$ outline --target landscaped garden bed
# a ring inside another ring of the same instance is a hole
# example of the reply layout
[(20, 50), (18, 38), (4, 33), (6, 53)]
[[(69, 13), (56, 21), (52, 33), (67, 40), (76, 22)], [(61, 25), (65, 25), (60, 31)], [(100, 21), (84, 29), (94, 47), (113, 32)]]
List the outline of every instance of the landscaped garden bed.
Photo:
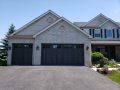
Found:
[(118, 82), (116, 83), (120, 84), (120, 68), (110, 68), (106, 66), (105, 67), (99, 68), (91, 68), (94, 70), (103, 75), (107, 77), (113, 81)]
[(92, 52), (92, 59), (93, 65), (92, 69), (105, 76), (118, 83), (119, 85), (120, 83), (120, 67), (119, 63), (118, 63), (114, 60), (113, 59), (109, 60), (105, 57), (104, 56), (103, 54), (98, 52), (94, 52), (93, 54)]
[(109, 70), (108, 67), (103, 67), (105, 68), (99, 69), (96, 71), (104, 75), (105, 76), (106, 76), (112, 80), (120, 84), (120, 69), (116, 70)]

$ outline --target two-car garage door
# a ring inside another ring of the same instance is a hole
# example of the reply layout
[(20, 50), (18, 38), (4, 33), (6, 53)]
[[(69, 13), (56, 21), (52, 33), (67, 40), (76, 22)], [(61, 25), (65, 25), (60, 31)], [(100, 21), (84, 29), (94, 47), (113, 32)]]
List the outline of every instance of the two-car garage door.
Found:
[[(73, 66), (77, 65), (81, 66), (84, 65), (84, 45), (82, 44), (83, 45), (79, 44), (42, 44), (41, 49), (41, 65), (73, 65)], [(31, 44), (13, 44), (12, 47), (12, 65), (32, 65), (32, 61), (33, 45)], [(38, 57), (40, 57), (39, 55)]]
[(41, 64), (44, 65), (73, 65), (73, 66), (77, 65), (81, 66), (84, 65), (84, 45), (78, 44), (74, 45), (76, 44), (42, 44), (42, 55), (40, 56), (42, 56), (41, 60), (42, 58)]

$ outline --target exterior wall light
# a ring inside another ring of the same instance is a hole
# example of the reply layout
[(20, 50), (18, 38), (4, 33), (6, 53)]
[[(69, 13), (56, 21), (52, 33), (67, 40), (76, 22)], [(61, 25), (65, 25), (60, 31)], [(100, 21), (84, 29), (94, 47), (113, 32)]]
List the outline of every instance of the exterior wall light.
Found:
[(37, 50), (39, 50), (39, 46), (37, 44), (36, 49)]
[(89, 50), (89, 46), (86, 46), (86, 50)]

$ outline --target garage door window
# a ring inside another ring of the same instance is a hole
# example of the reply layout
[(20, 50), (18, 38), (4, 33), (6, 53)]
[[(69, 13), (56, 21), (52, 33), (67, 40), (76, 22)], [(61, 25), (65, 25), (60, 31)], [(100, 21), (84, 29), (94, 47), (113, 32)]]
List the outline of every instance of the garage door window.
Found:
[(51, 48), (51, 45), (47, 44), (45, 44), (41, 47), (44, 48)]
[(20, 44), (16, 45), (18, 44), (14, 45), (14, 48), (24, 48), (22, 47), (27, 48), (32, 48), (32, 45), (23, 44), (25, 45)]
[(74, 45), (64, 44), (66, 45), (58, 44), (46, 44), (42, 45), (42, 48), (82, 48), (82, 46), (80, 45)]
[(73, 48), (73, 45), (62, 45), (61, 49), (62, 48)]
[(28, 48), (32, 48), (32, 45), (24, 45), (24, 47)]
[(57, 45), (53, 45), (53, 48), (57, 48), (59, 46)]
[(14, 45), (14, 48), (21, 48), (23, 46), (21, 45)]

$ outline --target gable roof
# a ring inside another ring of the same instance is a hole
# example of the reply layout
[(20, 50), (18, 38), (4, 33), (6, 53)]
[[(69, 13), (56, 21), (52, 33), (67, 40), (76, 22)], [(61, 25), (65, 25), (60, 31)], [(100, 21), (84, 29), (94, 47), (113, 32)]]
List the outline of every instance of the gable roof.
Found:
[[(75, 25), (79, 27), (83, 27), (87, 22), (74, 22), (74, 26)], [(105, 22), (99, 25), (99, 27), (100, 27), (109, 21), (110, 20), (106, 20)], [(116, 22), (119, 26), (120, 26), (120, 22)]]
[(120, 27), (120, 24), (109, 18), (107, 19), (109, 20), (107, 20), (103, 23), (100, 25), (98, 26), (100, 27), (104, 25), (105, 24), (110, 21), (119, 27)]
[(85, 26), (84, 25), (88, 22), (74, 22), (74, 26), (75, 25), (79, 27)]
[(118, 23), (120, 26), (120, 22), (115, 22)]
[(86, 23), (83, 27), (87, 26), (89, 24), (93, 21), (97, 19), (97, 18), (101, 16), (103, 17), (105, 16), (101, 13), (95, 17)]
[(99, 27), (109, 21), (113, 22), (115, 24), (120, 27), (120, 25), (113, 20), (109, 18), (101, 13), (86, 23), (83, 27), (85, 27), (89, 24), (96, 19), (101, 16), (102, 17), (106, 19), (106, 20), (99, 25), (97, 26)]
[(82, 33), (89, 38), (93, 38), (91, 36), (83, 31), (78, 27), (63, 17), (61, 17), (61, 18), (52, 24), (41, 31), (34, 35), (33, 36), (34, 39), (36, 37), (47, 30), (58, 23), (58, 22), (62, 21), (62, 20), (66, 22), (73, 27)]
[(41, 18), (50, 13), (54, 15), (59, 18), (60, 18), (60, 16), (51, 10), (48, 10), (48, 11), (39, 16), (26, 24), (22, 27), (17, 30), (17, 31), (10, 35), (11, 36), (12, 36), (17, 33), (21, 31), (25, 28), (32, 24)]
[(99, 25), (98, 27), (101, 27), (102, 26), (110, 20), (106, 20), (106, 21)]

